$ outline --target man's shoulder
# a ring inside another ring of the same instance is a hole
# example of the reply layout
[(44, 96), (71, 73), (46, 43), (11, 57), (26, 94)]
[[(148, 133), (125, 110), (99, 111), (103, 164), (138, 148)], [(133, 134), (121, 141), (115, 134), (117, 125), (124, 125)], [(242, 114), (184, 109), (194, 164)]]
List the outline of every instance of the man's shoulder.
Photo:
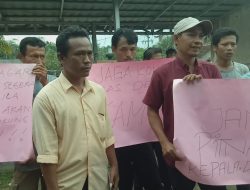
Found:
[(247, 65), (241, 63), (235, 62), (234, 63), (234, 67), (236, 71), (238, 71), (241, 76), (249, 72), (249, 69)]
[(94, 90), (103, 91), (104, 91), (104, 90), (103, 86), (93, 81), (89, 80), (88, 81), (90, 85)]
[(175, 58), (170, 61), (165, 63), (157, 68), (156, 68), (154, 72), (159, 73), (163, 73), (167, 71), (171, 68), (172, 68), (172, 67), (175, 63), (176, 58), (175, 60)]
[(53, 95), (55, 91), (59, 86), (60, 85), (59, 82), (58, 78), (55, 79), (47, 84), (47, 85), (43, 87), (40, 91), (37, 96), (42, 97), (42, 96), (46, 96), (50, 97), (50, 94)]
[(247, 66), (245, 64), (237, 62), (234, 61), (234, 63), (233, 61), (234, 65), (239, 66)]
[(235, 67), (244, 68), (248, 68), (247, 65), (243, 64), (244, 63), (234, 62)]
[(245, 74), (240, 78), (245, 79), (250, 79), (250, 72), (249, 72)]

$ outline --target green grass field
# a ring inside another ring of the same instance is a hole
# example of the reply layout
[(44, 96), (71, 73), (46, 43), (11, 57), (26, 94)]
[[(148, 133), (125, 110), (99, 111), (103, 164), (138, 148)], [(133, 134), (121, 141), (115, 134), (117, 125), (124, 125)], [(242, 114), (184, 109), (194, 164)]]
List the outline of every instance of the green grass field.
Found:
[(9, 190), (9, 186), (8, 185), (10, 182), (12, 178), (13, 172), (13, 164), (0, 164), (0, 189), (3, 190)]

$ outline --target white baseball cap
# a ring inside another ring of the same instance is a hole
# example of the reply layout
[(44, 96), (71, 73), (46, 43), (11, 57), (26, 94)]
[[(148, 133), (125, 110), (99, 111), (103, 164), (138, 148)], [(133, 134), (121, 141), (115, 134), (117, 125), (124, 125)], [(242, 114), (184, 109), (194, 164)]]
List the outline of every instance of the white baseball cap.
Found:
[(211, 21), (207, 20), (200, 21), (197, 19), (192, 17), (188, 17), (181, 20), (175, 25), (173, 31), (174, 29), (174, 35), (180, 34), (181, 33), (198, 25), (202, 27), (204, 34), (207, 35), (211, 33), (213, 29), (213, 26)]

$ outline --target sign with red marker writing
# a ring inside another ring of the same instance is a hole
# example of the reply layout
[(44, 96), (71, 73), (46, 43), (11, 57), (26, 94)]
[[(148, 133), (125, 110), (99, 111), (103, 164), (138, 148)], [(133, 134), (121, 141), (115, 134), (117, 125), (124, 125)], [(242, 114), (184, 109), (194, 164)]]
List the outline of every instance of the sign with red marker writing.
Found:
[(173, 93), (175, 122), (174, 145), (177, 150), (183, 158), (183, 161), (176, 162), (176, 167), (186, 176), (194, 181), (204, 184), (215, 185), (223, 185), (250, 184), (250, 94), (250, 80), (246, 79), (232, 79), (228, 80), (218, 79), (203, 79), (193, 84), (188, 84), (180, 80), (174, 80), (173, 89)]
[(20, 161), (24, 161), (28, 159), (33, 153), (32, 134), (32, 119), (31, 115), (32, 111), (32, 106), (33, 92), (35, 80), (35, 76), (31, 74), (34, 64), (0, 64), (0, 162)]
[(156, 138), (152, 130), (149, 125), (147, 115), (147, 108), (142, 102), (149, 85), (153, 71), (158, 67), (171, 61), (173, 59), (157, 59), (159, 60), (123, 62), (97, 64), (93, 64), (89, 78), (94, 81), (102, 85), (105, 89), (107, 93), (109, 115), (111, 119), (114, 134), (116, 141), (115, 146), (120, 147), (143, 143), (147, 142), (156, 141)]

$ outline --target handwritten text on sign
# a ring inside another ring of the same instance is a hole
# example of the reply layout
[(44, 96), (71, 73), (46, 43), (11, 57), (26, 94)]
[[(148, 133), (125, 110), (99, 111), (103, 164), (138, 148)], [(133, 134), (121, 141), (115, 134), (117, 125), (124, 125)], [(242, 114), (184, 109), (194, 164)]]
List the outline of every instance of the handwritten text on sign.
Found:
[(174, 81), (173, 91), (174, 101), (175, 127), (174, 142), (175, 146), (185, 157), (184, 161), (177, 162), (176, 166), (184, 175), (193, 180), (201, 183), (215, 185), (250, 184), (250, 80), (233, 80), (211, 79), (209, 80), (202, 80), (193, 84), (187, 84), (178, 79)]
[(147, 115), (146, 110), (146, 106), (142, 102), (151, 79), (151, 76), (154, 70), (161, 65), (168, 63), (170, 59), (162, 59), (158, 60), (135, 62), (130, 62), (103, 64), (93, 64), (89, 79), (94, 81), (102, 85), (105, 89), (107, 93), (108, 103), (108, 108), (116, 141), (116, 147), (121, 147), (126, 146), (153, 141), (157, 140), (156, 139), (148, 123)]
[(33, 93), (35, 77), (31, 74), (32, 68), (35, 66), (32, 64), (0, 64), (0, 162), (17, 161), (22, 161), (26, 160), (33, 151), (32, 142), (32, 117), (31, 119), (32, 103)]

